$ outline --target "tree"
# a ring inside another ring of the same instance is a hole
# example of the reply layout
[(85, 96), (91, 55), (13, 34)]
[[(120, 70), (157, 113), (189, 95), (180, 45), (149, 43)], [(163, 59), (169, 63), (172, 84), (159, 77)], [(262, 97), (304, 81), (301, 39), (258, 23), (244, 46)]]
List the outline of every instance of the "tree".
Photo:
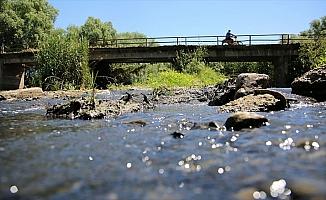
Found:
[(81, 36), (88, 39), (90, 46), (107, 46), (112, 43), (112, 40), (115, 39), (116, 35), (116, 31), (113, 27), (112, 23), (110, 22), (102, 22), (99, 18), (89, 17), (85, 23), (85, 24), (81, 26)]
[(302, 32), (301, 35), (303, 37), (313, 37), (313, 39), (309, 40), (306, 41), (301, 43), (300, 52), (300, 58), (304, 68), (310, 69), (326, 65), (326, 16), (324, 16), (319, 19), (315, 20), (313, 20), (310, 24), (310, 28), (307, 30)]
[(55, 8), (50, 5), (47, 0), (0, 0), (0, 42), (5, 44), (6, 48), (13, 49), (32, 48), (36, 48), (38, 43), (44, 35), (48, 33), (53, 29), (53, 25), (58, 12)]
[(319, 19), (317, 19), (313, 20), (310, 24), (310, 28), (307, 30), (300, 33), (303, 36), (318, 36), (326, 34), (326, 16), (324, 16)]
[(123, 33), (118, 33), (117, 38), (118, 40), (116, 44), (117, 45), (120, 47), (141, 46), (157, 46), (157, 45), (153, 39), (148, 39), (148, 37), (144, 34), (136, 32), (121, 32)]

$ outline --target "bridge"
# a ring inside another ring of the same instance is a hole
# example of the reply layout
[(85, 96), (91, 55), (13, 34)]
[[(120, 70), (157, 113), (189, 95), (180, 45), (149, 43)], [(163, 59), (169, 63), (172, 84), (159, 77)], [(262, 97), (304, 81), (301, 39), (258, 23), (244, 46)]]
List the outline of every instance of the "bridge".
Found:
[[(143, 38), (121, 39), (116, 39), (111, 41), (104, 47), (90, 47), (89, 51), (90, 55), (90, 61), (106, 61), (110, 63), (146, 63), (169, 62), (174, 62), (177, 56), (177, 52), (184, 51), (194, 50), (200, 46), (204, 46), (207, 50), (207, 55), (203, 58), (208, 62), (256, 62), (265, 61), (272, 62), (274, 66), (274, 71), (275, 77), (273, 77), (276, 82), (278, 87), (287, 87), (289, 83), (287, 76), (289, 70), (289, 62), (298, 57), (299, 44), (297, 39), (291, 39), (290, 34), (271, 34), (267, 35), (238, 35), (239, 45), (222, 45), (223, 36), (205, 36), (173, 37)], [(35, 55), (38, 51), (22, 51), (20, 52), (4, 52), (0, 54), (0, 90), (24, 88), (24, 75), (26, 67), (35, 66)]]

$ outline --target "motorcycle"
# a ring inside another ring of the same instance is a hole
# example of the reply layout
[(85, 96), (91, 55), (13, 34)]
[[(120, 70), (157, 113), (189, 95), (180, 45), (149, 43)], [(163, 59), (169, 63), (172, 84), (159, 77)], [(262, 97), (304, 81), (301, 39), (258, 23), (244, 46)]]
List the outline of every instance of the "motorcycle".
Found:
[(240, 41), (237, 41), (237, 36), (234, 36), (234, 39), (226, 39), (222, 40), (222, 45), (227, 45), (225, 44), (230, 45), (242, 45), (244, 44)]

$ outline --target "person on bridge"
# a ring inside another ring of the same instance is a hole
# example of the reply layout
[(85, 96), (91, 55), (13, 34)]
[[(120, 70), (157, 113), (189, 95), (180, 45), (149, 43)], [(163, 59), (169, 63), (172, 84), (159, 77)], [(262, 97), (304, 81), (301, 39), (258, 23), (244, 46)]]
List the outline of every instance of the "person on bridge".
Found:
[(231, 38), (233, 37), (237, 37), (235, 35), (231, 33), (231, 30), (228, 30), (228, 32), (226, 34), (225, 42), (226, 40), (228, 44), (231, 44), (235, 41)]

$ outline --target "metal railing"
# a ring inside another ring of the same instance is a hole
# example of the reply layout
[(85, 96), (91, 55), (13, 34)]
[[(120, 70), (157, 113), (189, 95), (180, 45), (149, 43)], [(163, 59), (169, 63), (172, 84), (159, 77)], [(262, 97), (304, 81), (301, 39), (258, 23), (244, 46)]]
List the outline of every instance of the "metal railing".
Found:
[[(207, 35), (205, 36), (177, 36), (159, 37), (137, 38), (118, 38), (110, 40), (107, 45), (101, 45), (101, 41), (94, 45), (89, 46), (96, 47), (148, 47), (161, 46), (184, 45), (223, 45), (224, 43), (225, 36), (219, 35)], [(268, 44), (290, 44), (299, 43), (302, 41), (312, 40), (316, 37), (299, 37), (299, 35), (291, 34), (252, 34), (250, 35), (237, 35), (236, 41), (238, 45), (247, 45), (245, 46)]]
[[(185, 45), (223, 45), (224, 43), (225, 36), (219, 35), (207, 35), (203, 36), (173, 36), (163, 37), (131, 38), (118, 38), (112, 39), (105, 41), (99, 40), (92, 44), (90, 44), (90, 48), (110, 48), (133, 47), (149, 47), (162, 46)], [(316, 36), (310, 36), (302, 37), (296, 34), (251, 34), (249, 35), (237, 35), (236, 41), (237, 41), (236, 45), (242, 45), (249, 46), (253, 45), (272, 44), (280, 44), (282, 45), (299, 43), (303, 41), (313, 40), (316, 39)], [(14, 48), (8, 49), (4, 43), (0, 43), (0, 53), (9, 52), (15, 51)], [(326, 35), (320, 36), (324, 39)], [(26, 49), (22, 51), (28, 51), (31, 49)]]

